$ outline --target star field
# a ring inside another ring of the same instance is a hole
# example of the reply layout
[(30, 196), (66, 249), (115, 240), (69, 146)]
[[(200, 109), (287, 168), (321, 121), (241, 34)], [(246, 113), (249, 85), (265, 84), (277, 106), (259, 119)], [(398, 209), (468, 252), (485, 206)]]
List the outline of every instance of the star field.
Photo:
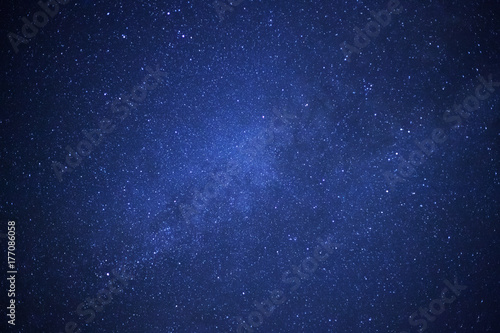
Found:
[(500, 121), (499, 3), (494, 1), (306, 1), (147, 1), (124, 2), (62, 1), (36, 33), (22, 26), (44, 7), (36, 3), (6, 2), (2, 7), (3, 22), (1, 144), (0, 245), (7, 258), (7, 222), (16, 222), (16, 326), (7, 322), (7, 260), (3, 259), (1, 332), (173, 332), (499, 332), (499, 279)]

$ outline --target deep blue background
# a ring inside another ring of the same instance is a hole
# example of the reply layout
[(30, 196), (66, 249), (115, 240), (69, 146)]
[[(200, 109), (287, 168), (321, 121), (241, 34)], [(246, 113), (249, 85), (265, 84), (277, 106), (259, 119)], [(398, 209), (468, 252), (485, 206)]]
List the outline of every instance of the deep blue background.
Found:
[[(15, 329), (5, 327), (5, 332), (61, 332), (68, 321), (76, 321), (84, 332), (236, 332), (236, 317), (255, 311), (253, 303), (265, 299), (274, 288), (285, 289), (291, 300), (277, 309), (256, 332), (417, 332), (408, 323), (408, 316), (440, 295), (444, 279), (457, 280), (469, 288), (428, 327), (428, 332), (498, 332), (500, 286), (498, 277), (500, 260), (498, 236), (500, 190), (499, 183), (500, 87), (460, 128), (451, 130), (441, 114), (475, 90), (478, 74), (500, 80), (499, 2), (495, 1), (402, 1), (404, 9), (361, 53), (347, 63), (338, 45), (353, 42), (356, 27), (363, 28), (370, 19), (369, 11), (386, 9), (386, 1), (244, 1), (220, 21), (210, 1), (69, 2), (30, 42), (14, 54), (6, 33), (20, 33), (22, 17), (40, 10), (35, 2), (6, 1), (1, 9), (2, 52), (0, 140), (1, 176), (0, 211), (1, 231), (6, 231), (8, 219), (17, 222), (18, 309)], [(96, 128), (99, 120), (111, 117), (110, 102), (139, 84), (147, 73), (144, 68), (158, 66), (169, 75), (72, 173), (66, 173), (59, 183), (50, 163), (64, 161), (66, 144), (74, 148), (84, 137), (81, 131)], [(449, 138), (408, 180), (389, 192), (383, 173), (398, 170), (397, 157), (415, 150), (414, 140), (425, 140), (436, 127), (445, 129)], [(111, 271), (123, 265), (133, 266), (134, 281), (86, 327), (75, 311), (77, 305), (107, 285)], [(294, 293), (281, 280), (282, 274), (311, 254), (317, 238), (330, 235), (342, 246)], [(230, 159), (242, 168), (227, 186), (219, 185), (219, 194), (207, 202), (190, 225), (182, 219), (178, 204), (190, 204), (196, 191), (203, 191), (213, 172), (224, 172)], [(246, 150), (271, 122), (278, 124), (273, 140), (249, 155)], [(296, 117), (285, 123), (276, 120), (273, 108)], [(0, 239), (2, 251), (7, 251), (6, 239)], [(2, 291), (2, 310), (8, 297)]]

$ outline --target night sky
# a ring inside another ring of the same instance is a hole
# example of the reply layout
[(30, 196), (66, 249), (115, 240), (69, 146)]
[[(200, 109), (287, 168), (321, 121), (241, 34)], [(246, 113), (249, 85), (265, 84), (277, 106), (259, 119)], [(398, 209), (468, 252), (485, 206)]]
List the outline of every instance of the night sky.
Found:
[[(334, 333), (500, 332), (500, 175), (500, 1), (303, 1), (212, 0), (204, 1), (59, 1), (8, 1), (0, 10), (2, 39), (1, 66), (0, 164), (1, 332), (52, 333), (70, 332), (193, 333), (218, 332)], [(15, 325), (9, 324), (8, 310), (7, 221), (15, 221)]]

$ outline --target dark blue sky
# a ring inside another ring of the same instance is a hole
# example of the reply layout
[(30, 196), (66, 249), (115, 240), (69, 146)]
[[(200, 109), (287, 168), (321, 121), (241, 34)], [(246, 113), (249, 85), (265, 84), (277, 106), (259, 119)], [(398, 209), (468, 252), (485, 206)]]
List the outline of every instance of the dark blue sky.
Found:
[[(16, 220), (16, 326), (8, 325), (4, 310), (10, 299), (2, 292), (1, 332), (63, 332), (70, 321), (67, 331), (96, 332), (417, 332), (425, 326), (427, 332), (499, 332), (499, 165), (500, 108), (499, 5), (497, 1), (368, 1), (347, 2), (235, 0), (222, 22), (211, 1), (67, 2), (34, 34), (23, 37), (23, 17), (30, 19), (42, 8), (35, 2), (5, 2), (0, 12), (3, 37), (0, 128), (1, 158), (0, 231), (6, 233), (8, 220)], [(454, 280), (465, 287), (453, 301), (440, 314), (419, 314)], [(271, 299), (273, 290), (281, 291), (287, 300), (274, 306), (268, 317), (255, 304)], [(329, 255), (309, 274), (303, 260), (313, 257), (319, 243)], [(91, 304), (102, 289), (113, 297), (109, 304)], [(431, 141), (435, 129), (441, 129), (444, 142)], [(13, 47), (8, 35), (28, 40)], [(7, 257), (7, 239), (0, 238), (3, 257)], [(6, 284), (7, 262), (3, 258), (1, 277)], [(397, 8), (388, 22), (383, 10)], [(356, 52), (345, 58), (345, 45)], [(330, 249), (317, 238), (337, 244)], [(377, 30), (364, 31), (368, 23)], [(454, 108), (468, 100), (463, 110)]]

